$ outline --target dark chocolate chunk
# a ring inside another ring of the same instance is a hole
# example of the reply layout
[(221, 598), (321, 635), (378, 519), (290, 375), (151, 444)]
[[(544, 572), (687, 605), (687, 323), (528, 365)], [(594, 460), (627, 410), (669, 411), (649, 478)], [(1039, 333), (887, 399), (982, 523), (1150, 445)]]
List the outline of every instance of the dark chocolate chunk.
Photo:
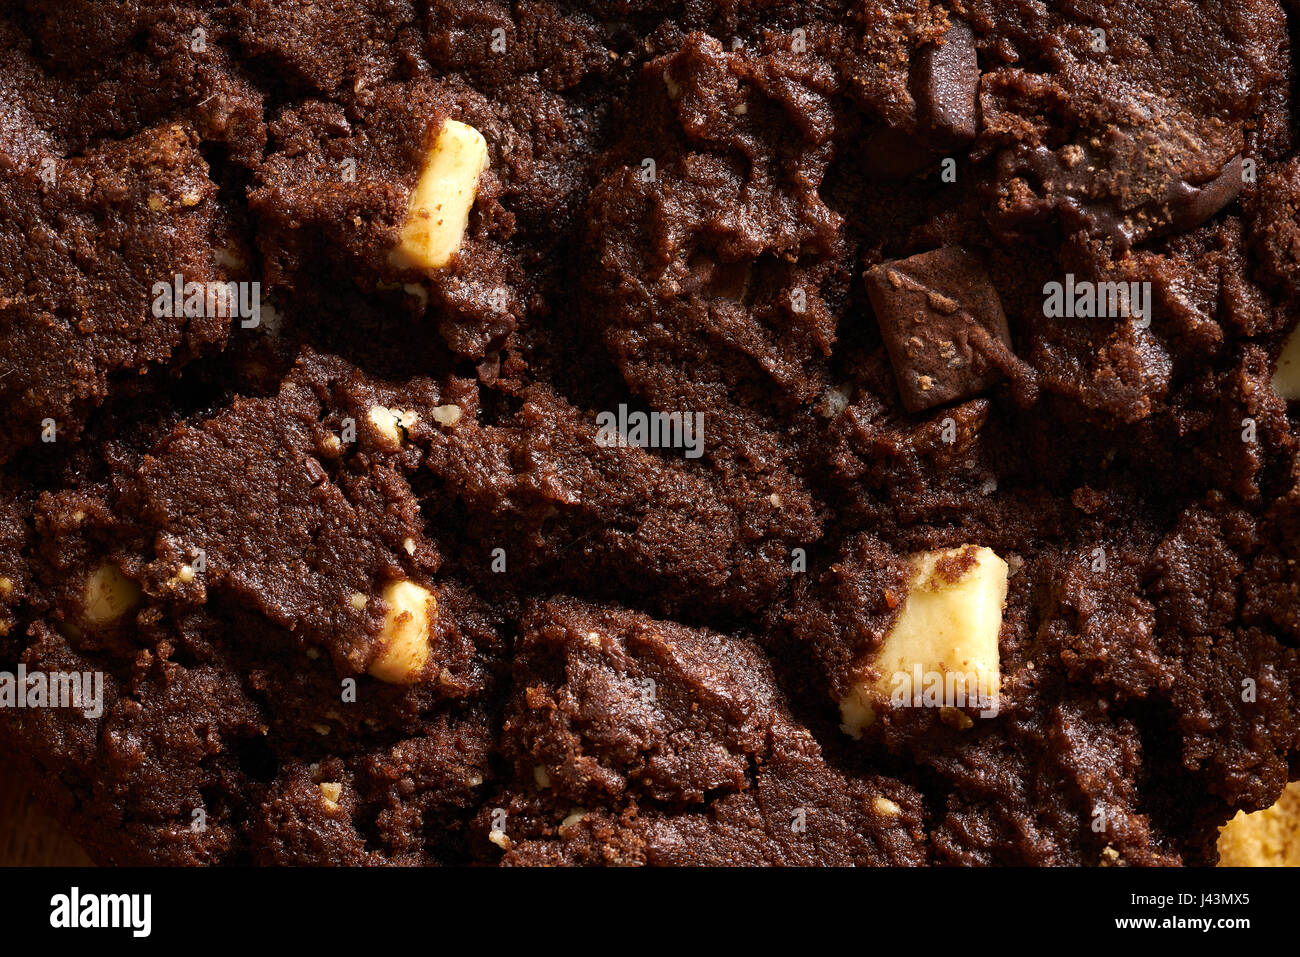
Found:
[(1001, 371), (991, 358), (995, 352), (1010, 349), (1009, 331), (1001, 302), (979, 259), (959, 247), (944, 247), (938, 250), (875, 266), (866, 275), (867, 288), (893, 367), (904, 405), (912, 413), (977, 394), (1001, 378)]
[(944, 151), (961, 142), (971, 140), (978, 131), (977, 113), (980, 76), (972, 29), (962, 21), (954, 19), (941, 44), (927, 45), (917, 52), (910, 67), (909, 83), (915, 104), (915, 124), (910, 130), (884, 124), (867, 135), (865, 169), (873, 176), (899, 178), (914, 175), (934, 163)]
[(1171, 189), (1166, 205), (1168, 216), (1168, 230), (1173, 232), (1189, 230), (1204, 223), (1235, 200), (1242, 188), (1243, 159), (1238, 155), (1231, 158), (1215, 178), (1201, 186), (1194, 186), (1185, 182), (1176, 183)]
[(972, 139), (977, 134), (977, 111), (980, 74), (973, 32), (965, 22), (955, 19), (940, 44), (926, 46), (920, 50), (912, 66), (911, 81), (919, 118), (926, 131), (944, 139)]
[(1055, 211), (1066, 228), (1109, 239), (1121, 250), (1149, 239), (1190, 230), (1211, 218), (1235, 199), (1242, 188), (1242, 156), (1233, 156), (1211, 180), (1198, 187), (1170, 171), (1141, 168), (1149, 156), (1158, 156), (1166, 148), (1152, 133), (1133, 137), (1133, 144), (1119, 156), (1104, 156), (1093, 148), (1069, 144), (1056, 151), (1041, 146), (1027, 152), (1005, 153), (999, 160), (1002, 178), (1042, 184), (1040, 190), (1012, 190), (993, 218), (996, 225), (1013, 228), (1047, 220)]

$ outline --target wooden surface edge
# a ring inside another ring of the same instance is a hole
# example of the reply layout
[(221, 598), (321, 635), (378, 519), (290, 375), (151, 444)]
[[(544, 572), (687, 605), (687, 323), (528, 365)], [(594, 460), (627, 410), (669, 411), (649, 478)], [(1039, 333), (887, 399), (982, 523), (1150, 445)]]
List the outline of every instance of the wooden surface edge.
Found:
[(8, 763), (0, 759), (0, 867), (31, 866), (92, 866), (91, 860), (66, 830), (45, 812), (26, 784)]

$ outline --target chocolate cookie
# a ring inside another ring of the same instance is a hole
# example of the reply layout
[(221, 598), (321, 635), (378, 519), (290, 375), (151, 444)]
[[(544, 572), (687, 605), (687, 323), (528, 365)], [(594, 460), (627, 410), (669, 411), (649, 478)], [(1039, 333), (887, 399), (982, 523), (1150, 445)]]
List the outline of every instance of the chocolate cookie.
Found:
[(1287, 805), (1277, 803), (1300, 760), (1300, 335), (1300, 177), (1292, 135), (1291, 11), (1262, 0), (1224, 0), (1177, 10), (1150, 0), (846, 4), (346, 0), (120, 4), (24, 0), (0, 16), (0, 744), (98, 862), (127, 864), (1200, 865), (1285, 858)]

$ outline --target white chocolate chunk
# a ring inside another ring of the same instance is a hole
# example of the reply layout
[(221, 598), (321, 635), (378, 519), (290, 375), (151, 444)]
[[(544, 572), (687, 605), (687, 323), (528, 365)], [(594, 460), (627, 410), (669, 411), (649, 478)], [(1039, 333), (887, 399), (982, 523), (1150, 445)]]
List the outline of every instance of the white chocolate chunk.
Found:
[(897, 817), (901, 812), (901, 808), (895, 801), (883, 796), (877, 796), (874, 800), (873, 805), (878, 814), (887, 817)]
[(1300, 399), (1300, 327), (1296, 328), (1287, 339), (1278, 360), (1277, 369), (1272, 379), (1272, 388), (1281, 397), (1288, 400)]
[(569, 814), (560, 822), (559, 829), (562, 831), (578, 823), (587, 817), (587, 811), (582, 808), (573, 808)]
[(444, 124), (425, 158), (422, 171), (411, 197), (398, 245), (393, 251), (392, 258), (395, 264), (431, 270), (444, 268), (461, 245), (471, 209), (476, 198), (479, 177), (489, 163), (486, 142), (476, 129), (458, 121), (448, 120)]
[(137, 604), (141, 596), (140, 588), (109, 562), (104, 562), (88, 576), (83, 595), (82, 617), (85, 624), (92, 626), (104, 626), (116, 621)]
[(342, 790), (341, 784), (337, 782), (324, 782), (319, 784), (319, 789), (324, 803), (327, 809), (331, 811), (335, 810), (339, 807)]
[(429, 658), (431, 626), (437, 615), (437, 599), (429, 590), (411, 581), (403, 580), (387, 584), (381, 595), (388, 608), (379, 637), (384, 650), (368, 669), (371, 675), (387, 683), (407, 684), (416, 682)]
[(431, 416), (439, 425), (446, 426), (454, 426), (461, 420), (463, 413), (461, 408), (454, 404), (436, 406), (432, 409)]
[[(840, 703), (843, 730), (856, 738), (875, 720), (876, 709), (887, 701), (928, 703), (932, 691), (938, 695), (938, 706), (959, 707), (993, 702), (1001, 686), (998, 641), (1007, 589), (1008, 565), (989, 548), (969, 545), (951, 549), (922, 553), (911, 557), (912, 575), (902, 609), (870, 665), (871, 675), (859, 682)], [(955, 689), (959, 700), (947, 700)]]
[(367, 418), (387, 448), (394, 451), (399, 450), (404, 439), (404, 432), (412, 428), (419, 420), (418, 414), (410, 410), (392, 409), (382, 406), (374, 406), (367, 412)]

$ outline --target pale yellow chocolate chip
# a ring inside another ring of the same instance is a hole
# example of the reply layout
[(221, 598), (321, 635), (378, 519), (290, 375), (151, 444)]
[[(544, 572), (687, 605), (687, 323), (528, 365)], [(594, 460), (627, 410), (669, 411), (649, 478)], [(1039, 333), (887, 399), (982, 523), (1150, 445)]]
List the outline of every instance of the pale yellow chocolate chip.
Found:
[(1300, 399), (1300, 326), (1287, 339), (1278, 360), (1277, 369), (1272, 379), (1272, 387), (1279, 396), (1288, 400)]
[[(877, 705), (891, 699), (912, 702), (926, 690), (943, 689), (940, 706), (989, 706), (998, 694), (1000, 683), (999, 635), (1007, 589), (1007, 564), (987, 547), (963, 546), (951, 549), (921, 553), (911, 558), (912, 570), (908, 591), (899, 615), (869, 666), (873, 676), (863, 679), (840, 703), (843, 730), (856, 738), (875, 720)], [(957, 690), (962, 700), (947, 700), (949, 690)]]
[(563, 819), (559, 826), (561, 831), (571, 827), (586, 818), (588, 812), (582, 808), (573, 808), (569, 814)]
[(399, 265), (432, 270), (445, 268), (461, 244), (477, 193), (479, 177), (489, 163), (486, 141), (474, 127), (449, 119), (443, 125), (425, 158), (421, 174), (412, 194), (398, 244), (392, 254), (393, 262)]
[(439, 425), (446, 426), (454, 426), (461, 420), (463, 413), (460, 407), (454, 404), (435, 406), (431, 412), (431, 416)]
[(421, 673), (430, 656), (431, 625), (437, 618), (437, 597), (426, 588), (410, 581), (403, 580), (387, 584), (381, 595), (388, 608), (379, 637), (383, 651), (369, 668), (370, 675), (389, 683), (404, 684), (418, 682)]
[(412, 428), (419, 420), (419, 415), (411, 410), (393, 409), (376, 405), (368, 411), (367, 417), (386, 448), (395, 451), (400, 449), (405, 438), (405, 432)]
[(141, 590), (134, 582), (127, 578), (112, 563), (104, 562), (88, 576), (83, 594), (82, 620), (88, 626), (103, 626), (115, 622), (140, 601)]
[(324, 803), (328, 810), (334, 811), (339, 807), (342, 790), (341, 784), (336, 782), (324, 782), (319, 784), (319, 789)]
[(874, 800), (873, 805), (876, 811), (883, 816), (890, 817), (895, 817), (899, 815), (901, 811), (900, 806), (895, 802), (888, 798), (881, 796), (877, 796)]

